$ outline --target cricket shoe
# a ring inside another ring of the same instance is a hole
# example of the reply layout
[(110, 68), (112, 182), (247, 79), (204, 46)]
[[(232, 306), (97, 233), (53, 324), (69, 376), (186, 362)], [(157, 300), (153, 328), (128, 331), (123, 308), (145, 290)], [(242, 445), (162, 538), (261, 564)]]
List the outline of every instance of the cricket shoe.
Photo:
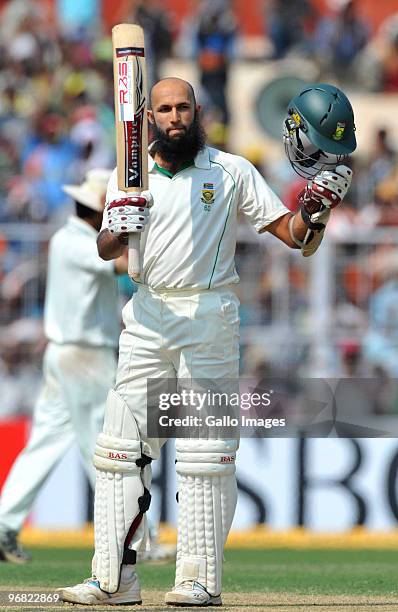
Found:
[(192, 580), (186, 580), (176, 586), (169, 592), (165, 596), (165, 603), (170, 605), (179, 606), (221, 606), (222, 604), (221, 595), (215, 596), (210, 595), (200, 583)]
[(0, 559), (13, 563), (18, 564), (24, 564), (30, 560), (30, 555), (23, 550), (18, 542), (17, 537), (18, 533), (9, 529), (4, 531), (0, 530)]
[(119, 587), (117, 593), (109, 593), (101, 590), (99, 581), (96, 577), (92, 577), (79, 584), (72, 587), (68, 587), (57, 589), (62, 601), (78, 604), (89, 605), (101, 604), (105, 605), (142, 604), (139, 580), (137, 575), (134, 570), (124, 565), (122, 569)]

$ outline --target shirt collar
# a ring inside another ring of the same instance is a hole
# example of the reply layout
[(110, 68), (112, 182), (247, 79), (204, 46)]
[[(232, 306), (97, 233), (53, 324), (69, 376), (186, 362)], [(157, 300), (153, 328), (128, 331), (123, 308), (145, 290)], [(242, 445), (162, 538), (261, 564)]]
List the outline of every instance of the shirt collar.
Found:
[[(202, 169), (210, 169), (211, 165), (210, 164), (210, 157), (209, 150), (206, 145), (197, 155), (194, 160), (195, 167)], [(155, 166), (155, 162), (149, 152), (148, 156), (148, 172), (152, 172)], [(154, 144), (153, 142), (149, 147), (149, 151)]]
[(205, 146), (197, 155), (195, 158), (194, 162), (196, 167), (202, 169), (209, 169), (211, 168), (210, 159), (210, 154), (209, 150), (207, 146)]
[(99, 234), (98, 233), (94, 228), (85, 221), (76, 216), (72, 215), (70, 216), (69, 216), (67, 221), (68, 225), (78, 229), (80, 231), (85, 233), (89, 235), (94, 235), (95, 237)]

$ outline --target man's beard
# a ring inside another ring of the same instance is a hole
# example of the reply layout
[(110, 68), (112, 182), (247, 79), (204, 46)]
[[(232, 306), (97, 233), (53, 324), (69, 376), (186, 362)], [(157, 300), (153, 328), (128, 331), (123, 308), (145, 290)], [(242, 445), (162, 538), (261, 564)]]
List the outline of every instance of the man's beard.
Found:
[(154, 147), (155, 151), (165, 162), (177, 165), (187, 161), (193, 160), (200, 151), (204, 148), (206, 140), (206, 135), (203, 127), (199, 120), (198, 113), (195, 113), (194, 119), (189, 127), (180, 135), (174, 138), (170, 138), (167, 133), (162, 130), (154, 123), (152, 128), (154, 139)]

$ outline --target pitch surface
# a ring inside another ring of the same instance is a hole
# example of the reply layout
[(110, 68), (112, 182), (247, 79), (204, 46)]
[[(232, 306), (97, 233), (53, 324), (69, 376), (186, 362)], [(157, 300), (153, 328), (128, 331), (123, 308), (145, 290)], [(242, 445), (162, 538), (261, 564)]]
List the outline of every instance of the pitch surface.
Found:
[[(354, 612), (387, 610), (391, 612), (398, 609), (398, 593), (397, 582), (398, 550), (262, 550), (227, 550), (224, 572), (223, 610), (240, 612), (245, 610), (288, 611), (316, 609), (336, 612), (350, 609)], [(50, 592), (59, 586), (74, 584), (88, 576), (90, 565), (90, 551), (69, 549), (34, 549), (32, 562), (23, 566), (0, 563), (0, 587), (2, 604), (0, 609), (15, 610), (5, 604), (4, 596), (9, 591), (29, 591), (29, 587), (37, 591)], [(144, 564), (140, 566), (140, 576), (143, 587), (143, 606), (130, 607), (138, 612), (145, 610), (171, 610), (162, 604), (163, 594), (172, 585), (174, 569), (172, 563), (162, 564)], [(25, 604), (18, 609), (27, 610), (64, 610), (70, 606), (66, 604), (48, 605), (39, 608)], [(95, 606), (95, 610), (112, 609), (108, 606)], [(89, 609), (85, 606), (74, 606), (71, 610)], [(129, 610), (130, 606), (123, 606), (123, 610)]]

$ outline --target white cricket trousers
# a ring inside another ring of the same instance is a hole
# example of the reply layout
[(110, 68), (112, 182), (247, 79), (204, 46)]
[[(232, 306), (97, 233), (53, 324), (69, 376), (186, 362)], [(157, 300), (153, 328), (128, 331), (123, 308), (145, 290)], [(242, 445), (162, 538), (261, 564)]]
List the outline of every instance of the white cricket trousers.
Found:
[[(171, 386), (178, 380), (191, 381), (208, 380), (220, 382), (218, 388), (222, 391), (222, 381), (238, 381), (239, 367), (239, 301), (231, 287), (227, 286), (206, 290), (191, 290), (155, 291), (142, 284), (123, 310), (123, 320), (125, 327), (121, 334), (119, 348), (119, 360), (114, 391), (121, 399), (124, 406), (134, 418), (138, 428), (142, 452), (153, 459), (158, 459), (166, 438), (159, 439), (148, 436), (147, 419), (147, 379), (159, 380), (160, 387), (164, 390), (164, 379), (171, 379)], [(129, 549), (144, 550), (147, 544), (147, 518), (145, 512), (142, 519), (131, 538)], [(146, 465), (142, 479), (146, 488), (150, 489), (151, 465)], [(117, 425), (123, 439), (123, 417)], [(112, 422), (114, 415), (107, 414), (106, 421)], [(113, 402), (106, 409), (112, 409)]]
[(143, 285), (123, 309), (123, 319), (125, 327), (120, 337), (118, 370), (114, 390), (121, 397), (136, 420), (141, 439), (143, 452), (154, 459), (159, 458), (161, 447), (165, 441), (147, 437), (147, 379), (204, 379), (215, 380), (230, 379), (237, 380), (239, 372), (239, 301), (230, 285), (208, 290), (181, 290), (155, 291)]
[(98, 435), (102, 429), (106, 398), (109, 390), (113, 386), (116, 367), (116, 356), (113, 348), (103, 347), (86, 347), (74, 345), (57, 345), (50, 342), (45, 351), (43, 366), (43, 386), (35, 407), (31, 432), (27, 445), (15, 462), (4, 485), (0, 499), (0, 530), (8, 529), (19, 532), (42, 486), (52, 470), (76, 440), (79, 446), (87, 474), (93, 487), (95, 483), (95, 470), (92, 463), (95, 443)]

